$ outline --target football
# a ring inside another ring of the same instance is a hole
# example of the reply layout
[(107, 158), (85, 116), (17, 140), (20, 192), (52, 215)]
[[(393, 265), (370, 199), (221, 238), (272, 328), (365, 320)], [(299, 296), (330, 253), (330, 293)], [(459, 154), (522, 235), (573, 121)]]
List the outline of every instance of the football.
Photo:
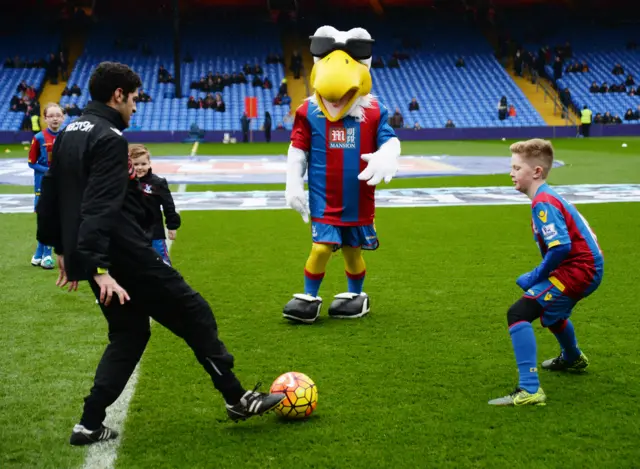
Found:
[(318, 401), (318, 393), (316, 384), (307, 375), (297, 372), (288, 372), (280, 376), (275, 380), (270, 389), (270, 393), (283, 393), (287, 396), (274, 410), (277, 415), (287, 419), (301, 419), (309, 417), (315, 409)]

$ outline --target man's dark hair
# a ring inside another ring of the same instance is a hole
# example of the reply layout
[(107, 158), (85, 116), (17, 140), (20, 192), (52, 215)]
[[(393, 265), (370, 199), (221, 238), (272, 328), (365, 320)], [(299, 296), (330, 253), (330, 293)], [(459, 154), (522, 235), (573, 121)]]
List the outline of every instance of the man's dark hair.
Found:
[(89, 90), (92, 100), (104, 103), (106, 103), (110, 100), (116, 89), (121, 88), (126, 98), (138, 88), (142, 85), (140, 77), (130, 68), (126, 65), (114, 62), (102, 62), (96, 67), (91, 76), (89, 84)]

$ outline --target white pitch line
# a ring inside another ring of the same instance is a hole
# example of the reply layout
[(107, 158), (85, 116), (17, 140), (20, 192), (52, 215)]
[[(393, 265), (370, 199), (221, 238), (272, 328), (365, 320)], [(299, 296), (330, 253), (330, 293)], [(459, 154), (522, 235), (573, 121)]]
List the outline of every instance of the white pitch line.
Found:
[[(140, 363), (139, 361), (133, 372), (122, 393), (113, 405), (109, 407), (105, 421), (105, 425), (120, 432), (119, 438), (105, 442), (97, 443), (89, 446), (87, 452), (82, 469), (114, 469), (119, 447), (124, 434), (124, 426), (128, 412), (129, 405), (134, 395), (139, 376)], [(198, 142), (195, 142), (191, 150), (190, 156), (193, 157), (197, 154)], [(167, 250), (169, 253), (173, 242), (167, 236), (166, 242), (167, 246)], [(186, 192), (186, 184), (180, 184), (177, 192)]]

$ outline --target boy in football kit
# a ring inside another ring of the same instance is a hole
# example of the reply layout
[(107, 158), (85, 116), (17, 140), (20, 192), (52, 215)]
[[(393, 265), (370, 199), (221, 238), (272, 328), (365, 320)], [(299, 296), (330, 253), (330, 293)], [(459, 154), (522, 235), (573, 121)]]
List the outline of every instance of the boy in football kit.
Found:
[(163, 212), (166, 223), (169, 240), (175, 240), (177, 230), (181, 224), (181, 217), (176, 211), (174, 202), (166, 179), (152, 173), (150, 159), (150, 151), (142, 144), (129, 144), (129, 154), (145, 200), (154, 216), (153, 226), (149, 233), (153, 247), (167, 265), (171, 265), (167, 247), (163, 221)]
[(490, 405), (506, 406), (535, 405), (545, 405), (546, 395), (540, 386), (537, 367), (536, 342), (531, 323), (539, 317), (543, 327), (548, 328), (555, 336), (561, 348), (560, 356), (542, 362), (541, 368), (552, 371), (580, 371), (589, 367), (588, 359), (579, 348), (570, 316), (577, 302), (593, 293), (602, 281), (604, 265), (603, 256), (596, 236), (583, 216), (546, 183), (553, 161), (554, 150), (551, 143), (540, 138), (511, 144), (512, 164), (510, 175), (517, 190), (527, 195), (532, 201), (532, 228), (535, 240), (543, 257), (542, 263), (533, 270), (520, 276), (515, 282), (526, 293), (508, 309), (507, 319), (519, 373), (519, 385), (510, 395), (489, 401)]
[[(50, 103), (44, 107), (44, 117), (47, 127), (43, 130), (35, 134), (32, 140), (28, 158), (28, 165), (34, 172), (34, 191), (35, 195), (34, 208), (34, 212), (40, 197), (42, 177), (49, 167), (51, 160), (51, 154), (55, 140), (64, 121), (64, 112), (58, 104)], [(49, 270), (54, 268), (54, 262), (52, 256), (52, 246), (46, 246), (37, 241), (36, 251), (31, 260), (33, 266), (39, 267)]]

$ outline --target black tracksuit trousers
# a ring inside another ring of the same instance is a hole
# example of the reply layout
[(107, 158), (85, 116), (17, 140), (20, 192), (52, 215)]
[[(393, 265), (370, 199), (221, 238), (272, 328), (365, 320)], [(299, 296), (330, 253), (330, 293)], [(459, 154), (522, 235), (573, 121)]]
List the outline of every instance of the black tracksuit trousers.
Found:
[[(89, 395), (85, 399), (84, 412), (80, 423), (93, 431), (101, 425), (106, 415), (106, 408), (115, 402), (122, 392), (141, 357), (151, 334), (149, 317), (161, 324), (183, 339), (193, 351), (197, 359), (211, 377), (215, 388), (219, 390), (228, 404), (238, 403), (245, 391), (232, 371), (235, 360), (218, 337), (217, 325), (210, 307), (200, 294), (192, 289), (176, 270), (163, 262), (150, 246), (133, 259), (123, 256), (119, 259), (117, 253), (110, 252), (112, 263), (109, 274), (129, 293), (130, 301), (121, 306), (115, 294), (109, 306), (100, 305), (108, 324), (109, 343), (97, 367), (94, 383)], [(95, 296), (99, 298), (99, 286), (91, 279), (90, 284)]]

